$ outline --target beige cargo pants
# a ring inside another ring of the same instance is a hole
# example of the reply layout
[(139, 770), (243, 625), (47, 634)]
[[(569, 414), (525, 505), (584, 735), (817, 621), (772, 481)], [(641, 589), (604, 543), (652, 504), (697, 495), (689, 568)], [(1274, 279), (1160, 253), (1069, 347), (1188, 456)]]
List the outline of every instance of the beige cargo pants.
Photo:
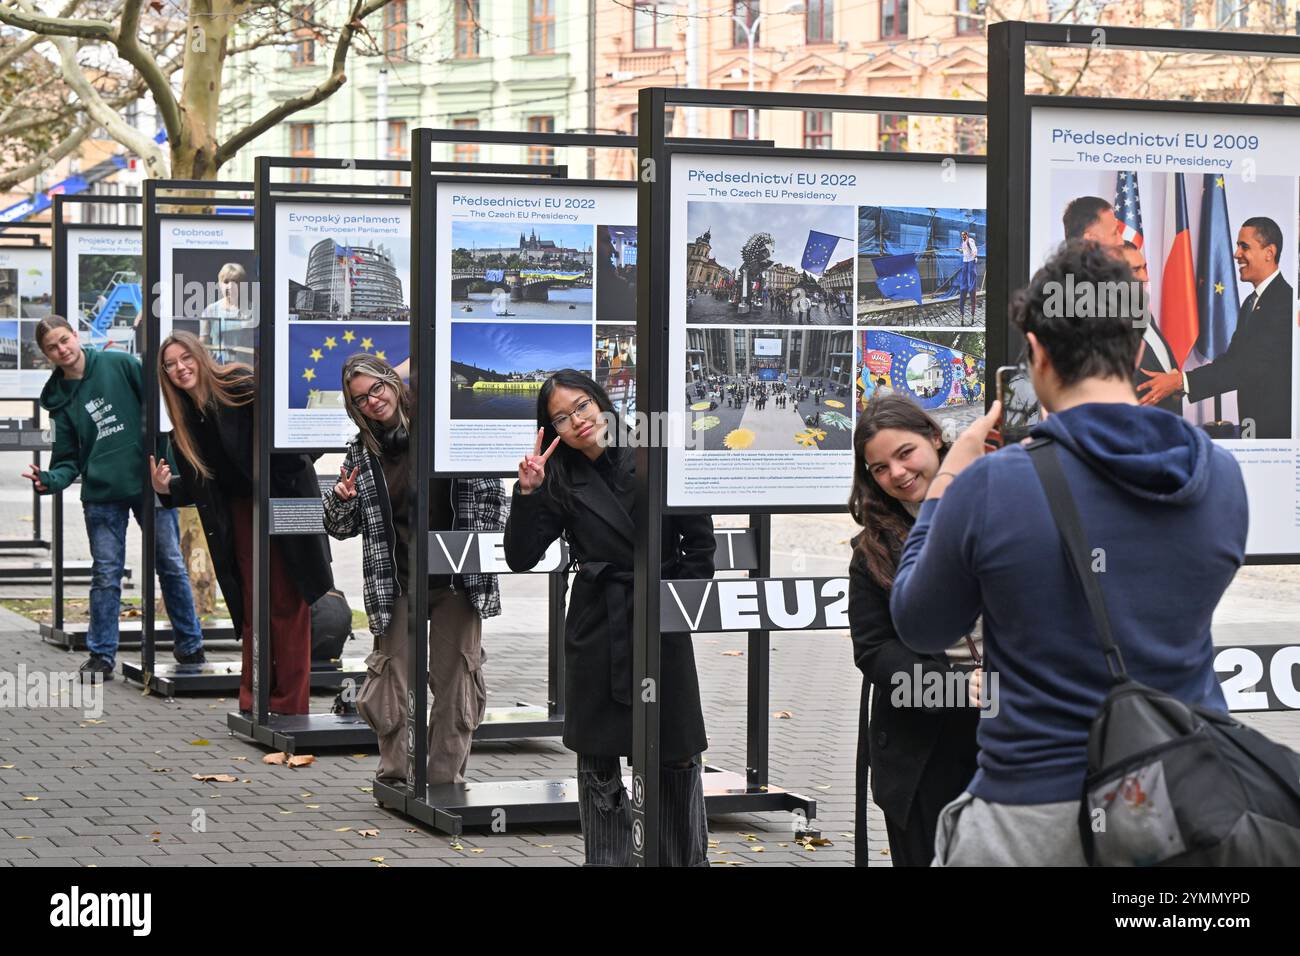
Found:
[[(485, 713), (486, 691), (481, 667), (487, 656), (481, 646), (482, 621), (463, 589), (439, 588), (429, 592), (430, 620), (428, 663), (428, 685), (432, 701), (427, 730), (427, 779), (430, 784), (464, 782), (473, 733)], [(367, 682), (377, 681), (362, 712), (370, 722), (372, 713), (388, 715), (381, 726), (375, 726), (381, 756), (376, 778), (401, 784), (406, 779), (406, 705), (409, 669), (408, 610), (407, 596), (398, 596), (388, 634), (375, 640), (375, 651), (368, 660)]]

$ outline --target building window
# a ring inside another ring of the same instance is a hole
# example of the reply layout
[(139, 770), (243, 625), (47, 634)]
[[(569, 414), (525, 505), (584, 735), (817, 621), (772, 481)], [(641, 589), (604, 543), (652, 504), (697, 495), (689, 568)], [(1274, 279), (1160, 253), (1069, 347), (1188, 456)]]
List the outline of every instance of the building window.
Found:
[(753, 30), (753, 42), (756, 47), (760, 42), (759, 30), (755, 27), (760, 15), (760, 0), (733, 0), (733, 46), (740, 47), (746, 47), (749, 43), (749, 30)]
[(291, 14), (291, 22), (294, 27), (294, 35), (300, 38), (298, 42), (290, 48), (291, 62), (292, 66), (299, 67), (313, 64), (315, 60), (315, 42), (311, 18), (312, 9), (308, 4), (292, 7)]
[(480, 31), (479, 20), (479, 0), (455, 0), (455, 57), (460, 58), (477, 58), (479, 54)]
[(1233, 29), (1247, 27), (1247, 0), (1217, 0), (1216, 7), (1216, 23), (1218, 29)]
[(731, 138), (741, 140), (750, 138), (749, 129), (749, 110), (731, 110)]
[(406, 121), (389, 121), (387, 125), (387, 159), (401, 161), (409, 161), (409, 149), (408, 126)]
[[(528, 164), (547, 165), (554, 165), (554, 148), (549, 146), (528, 146), (527, 159)], [(527, 120), (527, 131), (531, 133), (554, 133), (554, 116), (530, 116)]]
[(633, 45), (633, 50), (650, 50), (659, 48), (658, 27), (660, 19), (657, 0), (634, 0)]
[(986, 17), (987, 0), (956, 0), (956, 7), (958, 15), (956, 22), (956, 31), (958, 35), (969, 35), (982, 33)]
[(908, 0), (881, 0), (881, 39), (900, 38), (906, 38), (908, 34)]
[(879, 121), (879, 150), (884, 151), (908, 151), (908, 116), (900, 114), (881, 114)]
[(383, 27), (384, 31), (384, 54), (388, 59), (399, 61), (408, 59), (408, 33), (407, 4), (406, 0), (392, 0), (384, 9)]
[(804, 111), (804, 147), (810, 149), (832, 149), (831, 111)]
[[(290, 123), (289, 127), (290, 137), (290, 156), (297, 158), (307, 158), (315, 156), (314, 123)], [(309, 182), (311, 178), (311, 170), (306, 168), (297, 168), (292, 170), (292, 182)]]
[(833, 41), (833, 0), (807, 0), (806, 13), (806, 42), (810, 44), (815, 43), (828, 43)]
[[(475, 163), (479, 161), (479, 145), (472, 143), (455, 143), (453, 151), (453, 160), (458, 163)], [(466, 131), (479, 129), (479, 120), (475, 118), (461, 118), (453, 120), (453, 129)]]
[(555, 48), (555, 0), (529, 0), (529, 53), (534, 54), (544, 54), (553, 53)]

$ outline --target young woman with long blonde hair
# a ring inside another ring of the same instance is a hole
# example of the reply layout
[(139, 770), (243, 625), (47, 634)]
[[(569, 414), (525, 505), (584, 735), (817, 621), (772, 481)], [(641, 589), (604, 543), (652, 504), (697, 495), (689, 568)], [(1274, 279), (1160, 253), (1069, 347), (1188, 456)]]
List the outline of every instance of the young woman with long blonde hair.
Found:
[[(160, 387), (173, 428), (174, 463), (150, 458), (152, 485), (167, 506), (197, 505), (222, 594), (244, 647), (239, 709), (252, 709), (252, 669), (251, 640), (253, 581), (253, 370), (245, 364), (217, 364), (194, 334), (178, 330), (163, 340), (159, 354)], [(310, 692), (311, 605), (333, 587), (328, 540), (324, 534), (272, 538), (270, 579), (272, 663), (270, 710), (276, 714), (303, 714), (308, 712)], [(273, 498), (320, 498), (320, 492), (312, 461), (307, 455), (277, 454), (271, 457), (270, 493)]]

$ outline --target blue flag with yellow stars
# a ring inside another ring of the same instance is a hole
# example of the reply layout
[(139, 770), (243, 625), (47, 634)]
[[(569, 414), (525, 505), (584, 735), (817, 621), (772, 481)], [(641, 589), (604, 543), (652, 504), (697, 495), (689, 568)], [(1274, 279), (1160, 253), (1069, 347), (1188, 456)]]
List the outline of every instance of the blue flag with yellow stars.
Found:
[(876, 284), (882, 295), (890, 299), (905, 300), (914, 300), (917, 304), (922, 304), (922, 285), (915, 254), (902, 254), (904, 255), (871, 257), (877, 275)]
[(1226, 179), (1221, 173), (1204, 173), (1203, 177), (1201, 212), (1196, 270), (1199, 329), (1195, 349), (1204, 360), (1212, 360), (1225, 352), (1235, 332), (1239, 318), (1239, 307), (1234, 256), (1234, 237), (1231, 230), (1226, 200)]
[(811, 274), (818, 275), (824, 272), (831, 257), (840, 239), (837, 236), (810, 229), (800, 267)]
[(365, 352), (386, 360), (395, 367), (409, 357), (410, 332), (408, 323), (305, 323), (291, 322), (289, 326), (288, 366), (290, 408), (306, 409), (313, 392), (337, 392), (342, 390), (342, 366), (350, 356), (359, 352)]

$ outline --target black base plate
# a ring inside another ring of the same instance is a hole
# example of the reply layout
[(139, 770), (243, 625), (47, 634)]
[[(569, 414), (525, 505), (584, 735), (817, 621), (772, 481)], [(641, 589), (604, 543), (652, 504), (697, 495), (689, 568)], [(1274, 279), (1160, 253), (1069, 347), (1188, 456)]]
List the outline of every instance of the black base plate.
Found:
[[(9, 581), (27, 581), (48, 582), (51, 577), (51, 562), (34, 561), (29, 563), (8, 563), (0, 567), (0, 580)], [(90, 582), (92, 573), (92, 561), (66, 561), (62, 564), (64, 580), (79, 583)], [(50, 548), (47, 542), (31, 542), (29, 546)], [(124, 572), (124, 582), (132, 579), (132, 571), (127, 567)]]
[[(41, 639), (69, 651), (86, 651), (87, 624), (72, 625), (56, 628), (48, 624), (40, 624)], [(227, 619), (214, 621), (203, 627), (204, 646), (227, 649), (240, 647), (240, 642), (231, 621)], [(141, 645), (142, 622), (137, 620), (119, 622), (119, 650), (139, 650)], [(155, 648), (170, 651), (174, 645), (172, 631), (169, 625), (155, 627)]]
[[(264, 724), (255, 725), (248, 713), (232, 712), (227, 715), (227, 726), (232, 733), (276, 750), (292, 753), (334, 748), (347, 748), (377, 752), (377, 742), (373, 731), (359, 715), (312, 714), (304, 715), (271, 715)], [(474, 740), (509, 740), (561, 736), (563, 728), (563, 718), (548, 718), (546, 708), (520, 703), (512, 707), (487, 708), (484, 719), (474, 734)]]
[[(508, 827), (544, 824), (575, 824), (579, 822), (576, 778), (495, 781), (429, 785), (425, 800), (413, 799), (404, 787), (396, 787), (375, 781), (373, 793), (377, 803), (449, 835), (458, 835), (466, 827), (491, 827), (502, 822)], [(816, 800), (775, 786), (761, 788), (748, 786), (744, 775), (706, 766), (703, 780), (707, 813), (711, 815), (757, 812), (800, 812), (804, 821), (816, 819)], [(630, 793), (631, 773), (625, 773), (624, 782)]]
[[(149, 691), (170, 698), (178, 694), (208, 692), (237, 692), (240, 685), (242, 661), (212, 661), (199, 665), (183, 665), (172, 662), (157, 663), (147, 680), (141, 663), (124, 661), (121, 666), (122, 675), (127, 680), (147, 687)], [(345, 680), (352, 679), (358, 686), (365, 679), (366, 669), (364, 659), (344, 659), (335, 666), (312, 668), (310, 676), (311, 690), (316, 691), (338, 690)]]

